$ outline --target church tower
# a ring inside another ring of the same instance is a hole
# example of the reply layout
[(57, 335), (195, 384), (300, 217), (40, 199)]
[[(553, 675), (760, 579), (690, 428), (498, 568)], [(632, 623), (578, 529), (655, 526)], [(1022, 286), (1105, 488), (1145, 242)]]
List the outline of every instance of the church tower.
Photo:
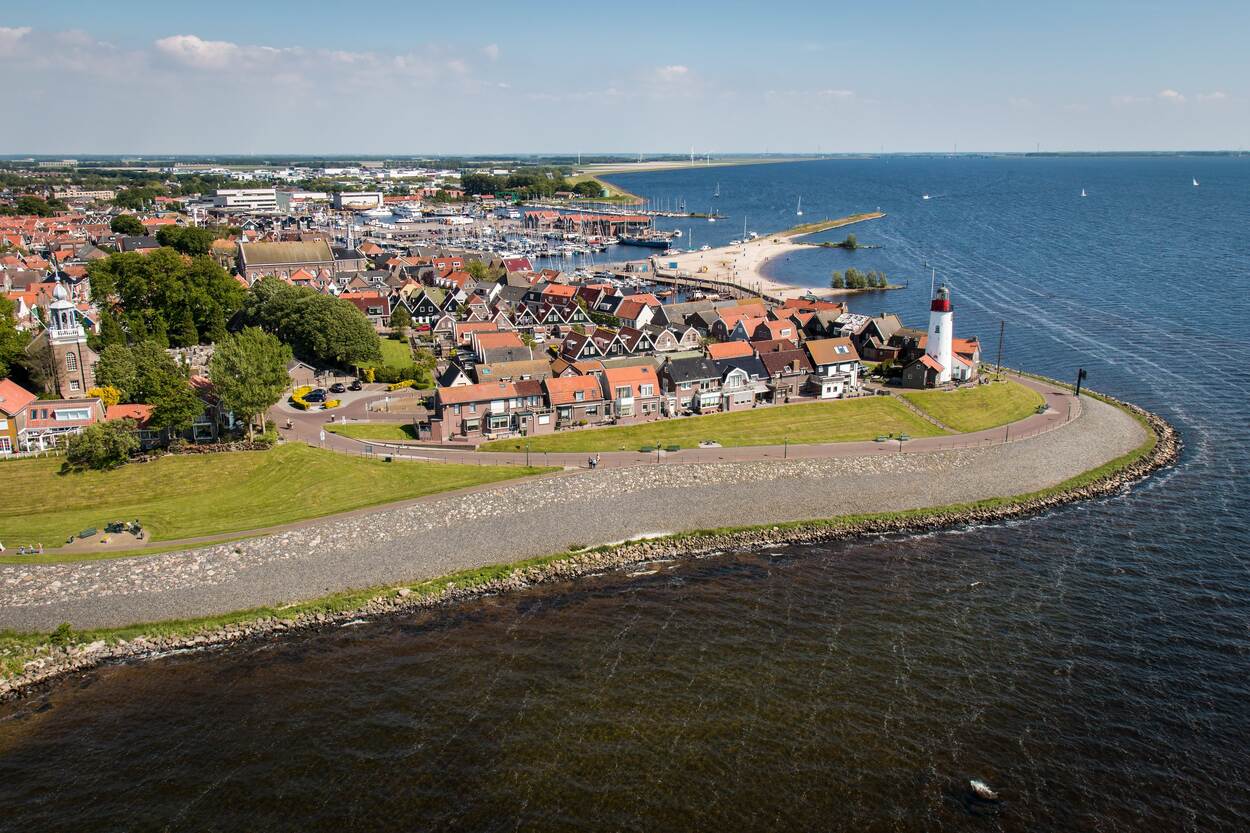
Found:
[(952, 375), (953, 312), (950, 297), (950, 289), (943, 283), (937, 290), (931, 303), (931, 308), (927, 342), (925, 353), (943, 367), (937, 381), (941, 383), (950, 382)]
[(81, 325), (76, 307), (69, 299), (69, 294), (64, 285), (58, 280), (53, 291), (53, 299), (49, 306), (49, 323), (45, 332), (56, 391), (64, 399), (85, 398), (88, 390), (95, 386), (94, 371), (97, 355), (87, 344), (86, 333)]

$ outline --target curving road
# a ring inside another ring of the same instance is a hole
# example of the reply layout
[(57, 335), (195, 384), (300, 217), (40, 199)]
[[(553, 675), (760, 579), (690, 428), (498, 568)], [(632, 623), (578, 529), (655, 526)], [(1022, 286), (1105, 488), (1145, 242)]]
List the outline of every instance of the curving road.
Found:
[(784, 449), (712, 449), (729, 459), (740, 453), (754, 454), (750, 462), (708, 461), (701, 465), (626, 465), (483, 488), (309, 522), (244, 542), (123, 559), (47, 565), (0, 565), (0, 628), (49, 629), (66, 620), (76, 627), (114, 626), (143, 621), (209, 615), (253, 606), (279, 604), (343, 589), (428, 578), (470, 568), (655, 533), (944, 505), (1040, 490), (1127, 453), (1144, 442), (1145, 430), (1127, 412), (1084, 396), (1074, 418), (1033, 424), (1040, 433), (1007, 442), (992, 437), (965, 448), (922, 448), (917, 440), (903, 454), (869, 443), (789, 448), (789, 459), (779, 459)]

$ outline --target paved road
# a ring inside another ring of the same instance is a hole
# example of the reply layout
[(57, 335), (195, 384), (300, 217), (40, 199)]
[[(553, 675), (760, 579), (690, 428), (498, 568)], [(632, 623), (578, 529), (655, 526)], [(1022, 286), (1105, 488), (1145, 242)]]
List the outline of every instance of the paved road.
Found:
[(872, 447), (871, 453), (799, 459), (607, 468), (441, 496), (322, 521), (240, 543), (126, 559), (51, 565), (0, 565), (0, 628), (48, 629), (65, 620), (80, 628), (203, 615), (265, 604), (279, 604), (347, 588), (428, 578), (458, 570), (655, 533), (943, 505), (1032, 491), (1052, 485), (1130, 451), (1142, 442), (1145, 432), (1129, 414), (1098, 401), (1082, 397), (1079, 416), (1025, 440), (924, 453), (888, 453)]

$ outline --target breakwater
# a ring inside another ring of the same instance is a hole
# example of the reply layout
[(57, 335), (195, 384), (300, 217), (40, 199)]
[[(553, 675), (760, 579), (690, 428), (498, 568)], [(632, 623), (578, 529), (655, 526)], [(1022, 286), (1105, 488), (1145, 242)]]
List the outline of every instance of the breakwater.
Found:
[(142, 660), (180, 651), (212, 648), (341, 625), (352, 620), (445, 607), (488, 595), (516, 592), (532, 586), (560, 582), (655, 561), (791, 544), (826, 542), (867, 535), (905, 535), (967, 525), (987, 524), (1041, 513), (1069, 503), (1103, 497), (1120, 492), (1159, 469), (1177, 462), (1182, 442), (1169, 422), (1130, 403), (1098, 397), (1131, 413), (1148, 428), (1149, 440), (1136, 451), (1039, 493), (983, 500), (961, 505), (694, 532), (558, 554), (515, 564), (476, 570), (424, 582), (352, 592), (289, 607), (291, 612), (241, 613), (196, 625), (193, 621), (173, 627), (151, 626), (89, 632), (84, 636), (65, 630), (34, 650), (21, 669), (0, 681), (0, 700), (20, 697), (68, 675), (84, 672), (105, 663)]

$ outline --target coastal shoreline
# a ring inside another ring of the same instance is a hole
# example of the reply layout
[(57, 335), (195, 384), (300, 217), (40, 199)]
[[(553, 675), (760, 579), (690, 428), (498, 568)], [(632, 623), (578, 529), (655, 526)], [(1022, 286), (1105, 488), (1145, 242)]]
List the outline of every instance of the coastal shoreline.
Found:
[(0, 680), (0, 700), (16, 699), (38, 692), (69, 675), (110, 663), (156, 658), (177, 651), (223, 647), (270, 638), (282, 633), (307, 632), (360, 620), (451, 606), (487, 595), (518, 591), (534, 585), (555, 583), (660, 560), (697, 557), (721, 551), (813, 543), (884, 534), (914, 534), (1036, 515), (1070, 503), (1121, 493), (1154, 472), (1177, 462), (1182, 447), (1178, 434), (1166, 420), (1131, 404), (1100, 395), (1090, 394), (1131, 414), (1146, 430), (1147, 440), (1135, 450), (1042, 491), (963, 504), (810, 520), (693, 531), (555, 554), (514, 563), (463, 571), (431, 580), (350, 591), (276, 609), (258, 609), (186, 622), (154, 623), (86, 632), (32, 636), (32, 655), (21, 670)]
[(764, 272), (767, 264), (780, 258), (819, 245), (798, 241), (796, 238), (883, 218), (886, 214), (879, 212), (868, 212), (821, 223), (815, 223), (761, 236), (735, 246), (723, 246), (703, 251), (667, 256), (656, 255), (652, 259), (654, 272), (662, 277), (703, 280), (748, 291), (779, 302), (787, 299), (811, 296), (833, 298), (858, 294), (866, 290), (801, 287), (768, 277)]

